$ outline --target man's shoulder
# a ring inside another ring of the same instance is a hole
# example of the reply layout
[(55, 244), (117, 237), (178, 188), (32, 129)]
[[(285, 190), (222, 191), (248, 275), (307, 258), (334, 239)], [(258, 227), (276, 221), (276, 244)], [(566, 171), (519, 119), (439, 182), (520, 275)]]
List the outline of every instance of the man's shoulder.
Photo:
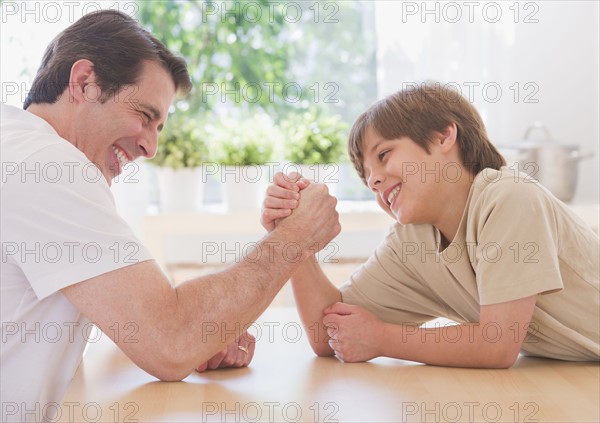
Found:
[(58, 135), (50, 125), (42, 119), (30, 113), (2, 103), (1, 141), (2, 157), (3, 166), (13, 163), (19, 164), (33, 157), (37, 160), (43, 161), (46, 155), (53, 157), (57, 155), (76, 161), (86, 161), (85, 155), (68, 141)]

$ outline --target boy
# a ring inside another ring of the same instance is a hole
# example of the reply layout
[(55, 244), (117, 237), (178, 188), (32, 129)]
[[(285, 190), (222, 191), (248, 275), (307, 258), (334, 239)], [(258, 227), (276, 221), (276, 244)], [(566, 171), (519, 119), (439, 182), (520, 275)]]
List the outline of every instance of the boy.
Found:
[[(350, 157), (361, 178), (375, 193), (379, 206), (398, 221), (375, 252), (339, 291), (327, 279), (315, 260), (307, 260), (292, 276), (292, 286), (301, 318), (306, 329), (321, 321), (326, 330), (309, 340), (313, 349), (319, 356), (335, 355), (344, 362), (356, 362), (384, 356), (436, 365), (487, 368), (509, 368), (521, 352), (528, 355), (571, 360), (599, 360), (599, 237), (537, 181), (510, 169), (489, 140), (480, 116), (471, 104), (457, 93), (432, 82), (398, 92), (373, 105), (357, 119), (351, 131), (348, 145)], [(270, 231), (295, 208), (309, 182), (299, 177), (289, 178), (279, 174), (266, 193), (262, 223)], [(424, 323), (438, 317), (451, 319), (459, 325), (430, 328), (419, 327)]]

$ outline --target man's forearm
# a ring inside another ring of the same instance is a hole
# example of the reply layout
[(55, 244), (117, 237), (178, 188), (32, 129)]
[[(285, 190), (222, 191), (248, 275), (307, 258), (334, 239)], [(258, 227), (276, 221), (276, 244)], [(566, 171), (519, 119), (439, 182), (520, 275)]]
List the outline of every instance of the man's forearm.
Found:
[[(191, 368), (214, 354), (243, 333), (246, 328), (260, 316), (299, 264), (311, 253), (307, 247), (289, 240), (290, 236), (283, 229), (271, 233), (258, 243), (255, 248), (239, 261), (222, 272), (187, 281), (176, 288), (177, 304), (176, 322), (172, 325), (182, 333), (178, 340), (182, 351), (189, 351), (190, 364)], [(197, 335), (189, 336), (190, 332)]]
[(66, 297), (89, 319), (97, 323), (106, 334), (115, 322), (135, 322), (137, 329), (135, 342), (112, 337), (121, 349), (139, 366), (162, 380), (180, 380), (237, 338), (265, 309), (299, 264), (313, 254), (318, 247), (331, 241), (340, 232), (339, 217), (335, 211), (335, 198), (330, 197), (325, 186), (315, 185), (304, 189), (302, 204), (238, 263), (221, 272), (192, 280), (174, 288), (153, 260), (148, 260), (99, 275), (61, 290)]
[(337, 302), (341, 301), (341, 293), (328, 279), (322, 270), (315, 258), (312, 257), (307, 260), (296, 270), (291, 279), (294, 295), (299, 313), (310, 343), (315, 353), (321, 356), (326, 355), (333, 355), (334, 353), (328, 344), (329, 337), (323, 324), (323, 310), (327, 307)]

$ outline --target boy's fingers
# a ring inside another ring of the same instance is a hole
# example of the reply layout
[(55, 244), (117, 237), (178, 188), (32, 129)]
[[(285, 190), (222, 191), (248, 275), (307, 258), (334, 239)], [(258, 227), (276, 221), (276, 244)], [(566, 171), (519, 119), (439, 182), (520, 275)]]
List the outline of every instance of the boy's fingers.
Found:
[(296, 191), (292, 190), (276, 185), (270, 185), (267, 189), (267, 196), (272, 197), (284, 199), (299, 199), (300, 196), (298, 192), (297, 192), (300, 188), (296, 186)]
[(301, 175), (295, 173), (295, 172), (290, 175), (286, 175), (280, 172), (277, 172), (274, 177), (274, 184), (287, 189), (294, 191), (298, 191), (300, 189), (296, 186), (296, 182), (300, 179)]
[(288, 200), (279, 198), (270, 197), (266, 197), (263, 203), (265, 209), (295, 209), (298, 205), (298, 201), (295, 199)]

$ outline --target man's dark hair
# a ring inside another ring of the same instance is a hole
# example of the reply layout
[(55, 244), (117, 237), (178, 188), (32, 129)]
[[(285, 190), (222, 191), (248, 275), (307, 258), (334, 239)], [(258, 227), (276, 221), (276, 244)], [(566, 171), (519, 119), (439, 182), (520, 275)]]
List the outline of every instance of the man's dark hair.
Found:
[(55, 103), (68, 86), (72, 66), (77, 60), (86, 59), (93, 63), (98, 85), (103, 92), (99, 100), (103, 102), (120, 91), (123, 87), (137, 83), (141, 75), (143, 62), (147, 60), (160, 63), (171, 74), (177, 93), (186, 94), (191, 90), (192, 85), (185, 61), (168, 50), (162, 43), (130, 17), (123, 13), (113, 10), (101, 10), (86, 15), (57, 35), (48, 46), (29, 93), (22, 108), (26, 109), (33, 103)]

